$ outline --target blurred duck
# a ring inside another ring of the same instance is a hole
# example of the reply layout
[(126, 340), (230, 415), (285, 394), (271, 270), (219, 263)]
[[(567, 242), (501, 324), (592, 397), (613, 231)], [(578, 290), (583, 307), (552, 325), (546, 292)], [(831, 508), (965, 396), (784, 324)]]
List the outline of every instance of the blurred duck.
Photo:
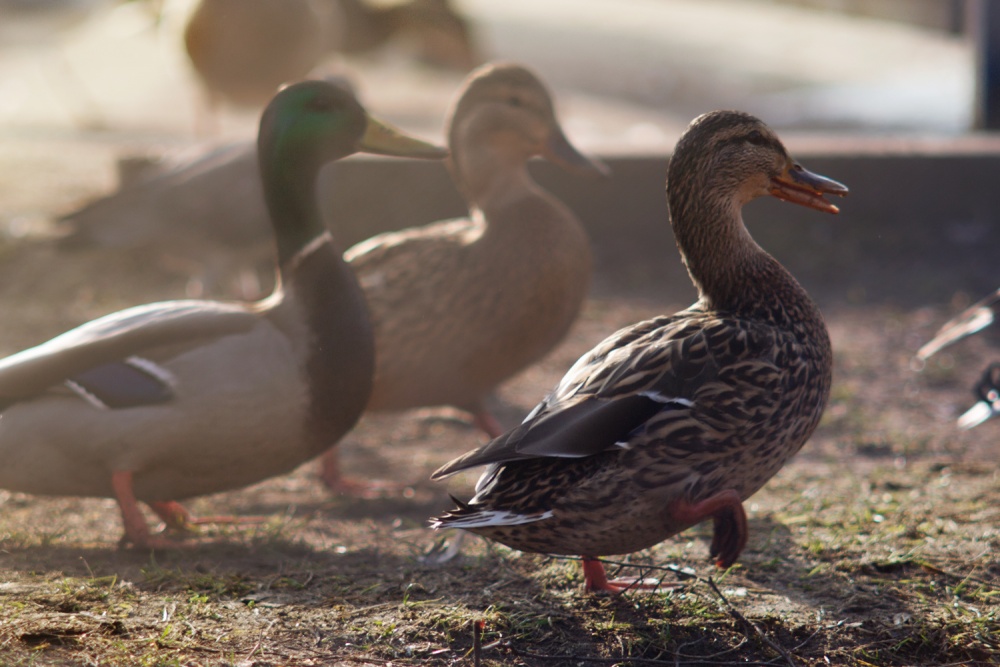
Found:
[(320, 0), (198, 0), (187, 20), (183, 34), (184, 44), (191, 64), (203, 89), (210, 112), (216, 113), (223, 102), (242, 107), (259, 108), (270, 99), (281, 84), (305, 77), (321, 60), (327, 49), (327, 13)]
[(368, 0), (326, 0), (330, 5), (329, 51), (350, 55), (372, 52), (392, 41), (407, 42), (417, 58), (430, 65), (465, 72), (478, 65), (481, 59), (474, 45), (469, 24), (454, 8), (448, 0), (398, 0), (394, 2), (372, 2)]
[[(969, 336), (995, 324), (1000, 314), (1000, 288), (997, 291), (973, 305), (943, 325), (931, 341), (922, 346), (916, 355), (923, 362), (941, 350)], [(986, 368), (982, 376), (973, 389), (973, 394), (980, 400), (958, 419), (958, 426), (963, 429), (970, 429), (1000, 413), (1000, 363), (994, 362)]]
[(34, 494), (114, 497), (120, 506), (125, 528), (124, 540), (145, 548), (174, 546), (167, 537), (151, 534), (136, 501), (144, 501), (171, 527), (183, 527), (192, 520), (177, 500), (244, 486), (291, 470), (333, 444), (356, 423), (369, 398), (374, 361), (374, 344), (364, 299), (354, 277), (320, 217), (315, 192), (316, 175), (324, 164), (359, 151), (442, 158), (444, 151), (399, 134), (369, 117), (350, 93), (323, 82), (304, 82), (281, 90), (262, 115), (259, 134), (260, 174), (277, 244), (279, 285), (269, 297), (257, 303), (177, 301), (150, 304), (107, 315), (0, 362), (0, 487)]
[[(516, 64), (495, 64), (482, 67), (469, 76), (452, 111), (448, 128), (451, 176), (468, 201), (470, 216), (379, 235), (350, 248), (344, 256), (358, 277), (371, 311), (376, 341), (376, 374), (369, 410), (391, 411), (430, 406), (451, 406), (473, 414), (476, 425), (494, 438), (503, 430), (486, 408), (485, 401), (497, 386), (542, 357), (560, 342), (579, 313), (589, 286), (592, 260), (589, 238), (573, 212), (531, 180), (526, 163), (538, 154), (568, 169), (591, 175), (605, 174), (604, 166), (581, 155), (567, 140), (556, 119), (550, 94), (535, 74)], [(333, 489), (341, 486), (334, 450), (323, 458), (323, 478)]]
[(312, 71), (331, 53), (361, 53), (380, 48), (390, 41), (410, 42), (417, 57), (431, 64), (466, 71), (479, 63), (467, 23), (446, 0), (406, 0), (385, 5), (369, 4), (363, 0), (197, 0), (186, 21), (183, 36), (186, 52), (203, 90), (211, 113), (216, 113), (223, 102), (239, 107), (256, 108), (262, 106), (282, 83), (303, 78)]
[(832, 356), (823, 317), (806, 292), (784, 268), (753, 241), (742, 221), (741, 207), (763, 194), (831, 213), (838, 212), (823, 194), (846, 195), (845, 186), (807, 171), (791, 159), (776, 135), (758, 119), (740, 112), (720, 111), (697, 117), (679, 141), (668, 166), (667, 197), (676, 242), (700, 297), (686, 310), (623, 328), (579, 359), (550, 394), (515, 429), (440, 468), (433, 476), (436, 480), (475, 466), (490, 465), (478, 481), (474, 498), (432, 521), (432, 527), (462, 528), (524, 551), (582, 555), (586, 589), (618, 591), (637, 582), (608, 581), (598, 557), (645, 549), (703, 520), (715, 521), (710, 553), (720, 567), (732, 565), (748, 541), (747, 522), (742, 502), (764, 485), (800, 448), (817, 426), (830, 392)]

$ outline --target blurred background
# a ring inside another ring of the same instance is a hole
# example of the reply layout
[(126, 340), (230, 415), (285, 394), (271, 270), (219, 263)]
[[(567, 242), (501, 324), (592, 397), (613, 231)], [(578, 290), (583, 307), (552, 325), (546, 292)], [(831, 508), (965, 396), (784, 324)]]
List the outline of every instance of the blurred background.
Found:
[[(678, 126), (707, 109), (737, 106), (758, 114), (778, 128), (959, 133), (968, 129), (973, 116), (975, 53), (972, 32), (977, 3), (964, 0), (620, 0), (450, 0), (446, 5), (467, 24), (468, 54), (463, 54), (456, 28), (450, 30), (413, 13), (408, 30), (395, 30), (351, 18), (336, 7), (364, 5), (383, 9), (420, 0), (320, 0), (332, 7), (331, 29), (368, 35), (358, 44), (343, 36), (329, 36), (329, 50), (316, 60), (318, 71), (334, 71), (351, 78), (372, 107), (402, 123), (440, 132), (442, 115), (470, 60), (513, 59), (534, 66), (556, 91), (568, 121), (582, 140), (644, 149), (673, 143)], [(190, 138), (198, 124), (198, 83), (184, 49), (183, 29), (197, 0), (6, 0), (0, 3), (0, 121), (5, 136), (95, 130), (160, 140)], [(221, 126), (222, 137), (253, 133), (255, 113), (234, 113), (230, 107)], [(42, 21), (33, 6), (52, 6), (52, 20)]]
[[(777, 129), (802, 161), (853, 188), (834, 232), (811, 223), (800, 230), (801, 211), (759, 204), (782, 222), (752, 231), (811, 288), (854, 303), (871, 299), (946, 300), (955, 292), (984, 293), (998, 282), (992, 250), (1000, 242), (993, 182), (1000, 142), (977, 128), (977, 79), (989, 2), (968, 0), (414, 0), (288, 0), (282, 20), (264, 17), (265, 32), (229, 45), (258, 60), (252, 72), (283, 66), (346, 80), (372, 112), (424, 137), (441, 140), (446, 111), (466, 72), (478, 62), (515, 59), (535, 69), (553, 90), (564, 129), (577, 146), (610, 161), (616, 175), (610, 187), (581, 183), (538, 166), (539, 179), (578, 212), (597, 241), (601, 266), (624, 273), (619, 282), (652, 286), (667, 282), (686, 299), (691, 289), (672, 253), (663, 203), (665, 160), (682, 130), (695, 115), (716, 108), (740, 108), (756, 114)], [(265, 79), (262, 94), (211, 59), (225, 29), (242, 27), (229, 9), (213, 24), (206, 9), (212, 0), (0, 0), (0, 237), (9, 241), (53, 234), (63, 216), (156, 173), (181, 168), (185, 185), (210, 168), (198, 160), (218, 146), (238, 146), (235, 161), (246, 161), (260, 106), (274, 86)], [(417, 224), (462, 212), (462, 204), (440, 165), (420, 165), (397, 180), (408, 182), (402, 214), (372, 186), (367, 200), (364, 176), (352, 171), (329, 196), (349, 217), (375, 221), (375, 227), (345, 222), (344, 245), (386, 228)], [(230, 186), (200, 186), (213, 201), (177, 213), (197, 225), (218, 214)], [(128, 221), (140, 210), (198, 198), (193, 190), (165, 195), (161, 191), (114, 214)], [(206, 257), (182, 252), (180, 274), (197, 275)], [(227, 0), (249, 11), (264, 0)], [(293, 20), (292, 6), (316, 13)], [(162, 235), (147, 234), (142, 243), (166, 242)], [(117, 246), (131, 247), (119, 225)], [(22, 280), (11, 268), (7, 280)]]

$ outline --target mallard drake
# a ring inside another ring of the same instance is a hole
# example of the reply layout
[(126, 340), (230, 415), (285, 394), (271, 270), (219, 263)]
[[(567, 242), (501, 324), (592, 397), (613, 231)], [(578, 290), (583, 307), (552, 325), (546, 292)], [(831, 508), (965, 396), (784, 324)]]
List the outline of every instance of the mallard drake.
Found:
[[(498, 385), (546, 354), (563, 338), (579, 311), (588, 290), (592, 264), (590, 241), (579, 220), (564, 204), (540, 188), (529, 175), (526, 162), (537, 154), (563, 166), (589, 174), (604, 173), (604, 166), (583, 156), (568, 142), (557, 121), (549, 93), (536, 75), (518, 64), (492, 64), (478, 69), (468, 77), (451, 112), (448, 128), (450, 173), (469, 204), (470, 216), (379, 235), (351, 247), (344, 256), (359, 279), (371, 312), (377, 348), (375, 382), (369, 410), (393, 411), (428, 406), (452, 406), (473, 414), (477, 425), (493, 437), (503, 432), (496, 419), (486, 410), (484, 401)], [(332, 487), (340, 486), (335, 451), (323, 459), (323, 477)]]
[[(972, 334), (976, 333), (996, 323), (1000, 310), (1000, 288), (996, 292), (984, 298), (944, 324), (930, 341), (921, 347), (916, 355), (922, 363), (941, 350)], [(957, 420), (961, 429), (970, 429), (1000, 413), (1000, 363), (994, 362), (986, 368), (980, 379), (973, 388), (973, 394), (980, 400)]]
[(631, 552), (645, 548), (711, 517), (715, 529), (710, 551), (720, 567), (732, 565), (747, 542), (747, 523), (742, 503), (775, 474), (812, 434), (826, 405), (831, 382), (832, 350), (821, 312), (791, 274), (752, 240), (742, 220), (741, 207), (763, 194), (835, 214), (837, 210), (823, 194), (846, 195), (845, 186), (807, 171), (791, 159), (777, 136), (759, 119), (737, 111), (716, 111), (695, 119), (680, 139), (668, 166), (667, 199), (677, 245), (700, 297), (687, 310), (625, 327), (580, 358), (552, 391), (519, 426), (486, 445), (448, 463), (432, 474), (436, 480), (475, 466), (490, 465), (478, 481), (474, 498), (432, 521), (433, 528), (462, 528), (524, 551), (583, 555), (586, 589), (620, 590), (626, 583), (607, 580), (598, 556)]
[(302, 82), (281, 90), (262, 115), (259, 134), (260, 174), (277, 242), (279, 285), (269, 297), (253, 304), (186, 300), (156, 303), (124, 310), (90, 322), (42, 344), (0, 360), (0, 487), (32, 494), (116, 497), (124, 520), (126, 540), (142, 547), (170, 547), (170, 540), (151, 535), (136, 502), (142, 500), (171, 525), (182, 524), (187, 516), (176, 500), (239, 487), (288, 471), (323, 451), (353, 427), (368, 401), (374, 364), (374, 344), (364, 299), (354, 276), (321, 219), (314, 185), (323, 164), (359, 151), (422, 157), (444, 157), (443, 150), (404, 136), (370, 118), (350, 94), (324, 82)]
[(260, 108), (270, 99), (281, 84), (305, 77), (324, 56), (327, 46), (327, 15), (319, 0), (199, 0), (188, 17), (183, 30), (184, 45), (192, 67), (204, 91), (209, 107), (214, 111), (224, 102), (238, 106)]

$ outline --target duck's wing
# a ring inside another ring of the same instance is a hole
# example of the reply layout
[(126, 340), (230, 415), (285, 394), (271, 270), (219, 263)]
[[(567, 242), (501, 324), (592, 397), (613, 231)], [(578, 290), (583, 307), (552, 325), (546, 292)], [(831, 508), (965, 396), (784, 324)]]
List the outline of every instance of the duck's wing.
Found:
[[(697, 312), (686, 312), (674, 317), (657, 318), (619, 331), (582, 358), (573, 366), (554, 391), (531, 412), (522, 424), (484, 446), (444, 465), (432, 477), (436, 479), (476, 466), (545, 457), (578, 458), (631, 446), (630, 440), (643, 431), (655, 416), (675, 411), (694, 421), (696, 412), (711, 420), (718, 419), (720, 409), (737, 421), (749, 419), (750, 412), (768, 411), (768, 400), (774, 401), (774, 389), (782, 374), (773, 361), (774, 334), (748, 325), (742, 328), (733, 322), (710, 323)], [(713, 408), (694, 411), (695, 402), (709, 396), (720, 404)], [(696, 428), (713, 430), (713, 424), (690, 424)]]
[(103, 394), (114, 403), (133, 401), (139, 403), (161, 400), (168, 380), (156, 365), (141, 358), (145, 351), (170, 346), (194, 346), (220, 337), (249, 331), (260, 319), (251, 306), (192, 300), (156, 303), (123, 310), (89, 322), (41, 344), (0, 360), (0, 404), (9, 404), (35, 395), (55, 385), (69, 381), (97, 396)]
[(974, 304), (942, 326), (933, 339), (921, 347), (917, 354), (919, 359), (925, 360), (942, 349), (956, 342), (993, 324), (1000, 315), (1000, 288), (995, 293)]

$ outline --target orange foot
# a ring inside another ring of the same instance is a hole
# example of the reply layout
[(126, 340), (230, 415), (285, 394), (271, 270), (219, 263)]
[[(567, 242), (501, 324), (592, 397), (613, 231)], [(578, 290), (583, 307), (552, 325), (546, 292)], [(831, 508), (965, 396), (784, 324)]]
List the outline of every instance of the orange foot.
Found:
[(203, 517), (195, 517), (179, 503), (175, 501), (158, 501), (148, 503), (154, 512), (162, 519), (168, 529), (180, 532), (195, 532), (194, 527), (199, 525), (214, 524), (254, 524), (266, 522), (266, 517), (258, 516), (242, 516), (222, 515)]
[(182, 547), (180, 543), (160, 535), (155, 536), (150, 533), (149, 528), (135, 498), (131, 471), (114, 471), (111, 476), (112, 486), (123, 518), (124, 534), (119, 543), (121, 547), (131, 544), (140, 549), (176, 549)]
[(672, 588), (669, 584), (665, 585), (654, 579), (624, 578), (608, 580), (602, 563), (597, 559), (590, 557), (583, 557), (582, 562), (585, 580), (584, 587), (587, 592), (607, 591), (615, 594), (619, 594), (627, 590), (662, 590)]

